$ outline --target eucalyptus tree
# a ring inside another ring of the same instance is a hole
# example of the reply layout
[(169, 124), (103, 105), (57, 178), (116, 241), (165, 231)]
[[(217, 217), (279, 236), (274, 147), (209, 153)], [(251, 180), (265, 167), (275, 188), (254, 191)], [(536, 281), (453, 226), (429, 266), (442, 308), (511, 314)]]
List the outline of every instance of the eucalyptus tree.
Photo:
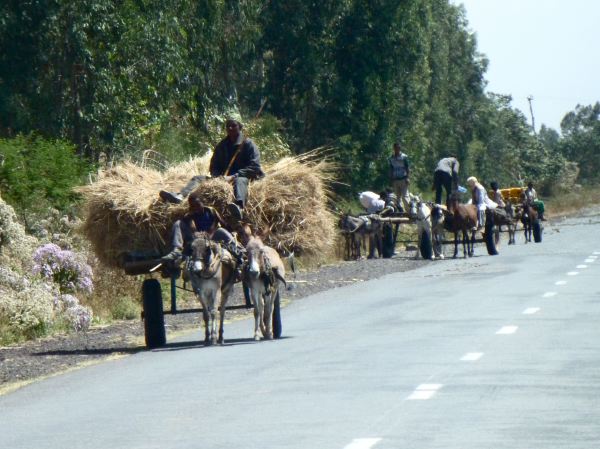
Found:
[(566, 158), (577, 163), (580, 171), (579, 178), (580, 182), (587, 183), (598, 183), (600, 180), (600, 102), (594, 104), (585, 106), (579, 104), (574, 110), (566, 114), (561, 122), (561, 130), (563, 137), (560, 143), (560, 149)]

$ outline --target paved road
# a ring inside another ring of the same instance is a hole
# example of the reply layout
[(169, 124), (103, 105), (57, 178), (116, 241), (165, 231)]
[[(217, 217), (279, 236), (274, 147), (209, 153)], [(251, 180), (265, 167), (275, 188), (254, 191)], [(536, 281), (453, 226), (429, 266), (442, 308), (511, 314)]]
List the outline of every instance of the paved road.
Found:
[(521, 235), (516, 246), (500, 248), (501, 256), (491, 257), (479, 246), (475, 258), (436, 262), (417, 270), (329, 291), (295, 302), (283, 310), (285, 338), (275, 342), (251, 342), (252, 322), (247, 320), (226, 326), (226, 347), (201, 348), (199, 333), (155, 351), (142, 353), (39, 382), (0, 398), (0, 448), (20, 449), (111, 448), (378, 449), (430, 448), (483, 449), (591, 449), (600, 447), (600, 289), (597, 281), (600, 268), (599, 216), (592, 216), (545, 229), (543, 244), (523, 244)]

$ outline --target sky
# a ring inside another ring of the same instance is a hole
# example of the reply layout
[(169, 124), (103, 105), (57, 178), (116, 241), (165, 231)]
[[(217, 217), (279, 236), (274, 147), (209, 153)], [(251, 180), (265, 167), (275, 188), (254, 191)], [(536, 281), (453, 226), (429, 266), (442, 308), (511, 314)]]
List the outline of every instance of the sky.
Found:
[(470, 30), (476, 34), (479, 52), (485, 54), (489, 60), (488, 70), (485, 77), (488, 82), (486, 91), (502, 94), (510, 94), (513, 99), (512, 106), (522, 111), (531, 125), (531, 113), (527, 97), (533, 97), (531, 101), (536, 131), (543, 124), (560, 132), (560, 122), (565, 114), (574, 110), (577, 105), (590, 105), (600, 101), (600, 0), (452, 0), (454, 4), (463, 4), (466, 10)]

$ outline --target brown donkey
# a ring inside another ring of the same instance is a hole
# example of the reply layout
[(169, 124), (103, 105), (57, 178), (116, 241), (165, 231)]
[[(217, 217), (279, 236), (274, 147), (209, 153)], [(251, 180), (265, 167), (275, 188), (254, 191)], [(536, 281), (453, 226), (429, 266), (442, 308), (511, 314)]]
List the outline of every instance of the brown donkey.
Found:
[(280, 298), (280, 288), (286, 284), (284, 264), (276, 250), (264, 244), (259, 237), (251, 237), (246, 245), (247, 265), (245, 272), (246, 280), (249, 286), (251, 299), (254, 306), (255, 325), (254, 330), (254, 340), (260, 340), (259, 328), (264, 339), (273, 339), (273, 313), (275, 302)]

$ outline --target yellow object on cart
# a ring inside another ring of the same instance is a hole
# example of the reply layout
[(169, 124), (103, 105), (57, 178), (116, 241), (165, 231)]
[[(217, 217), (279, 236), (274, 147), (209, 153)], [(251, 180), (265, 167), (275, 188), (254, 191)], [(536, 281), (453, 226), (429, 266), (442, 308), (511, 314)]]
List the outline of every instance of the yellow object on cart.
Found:
[[(522, 195), (525, 189), (524, 187), (512, 187), (510, 188), (499, 189), (502, 196), (505, 201), (509, 201), (514, 204), (518, 203), (522, 201)], [(493, 198), (493, 191), (491, 191), (487, 194), (489, 194), (490, 198)]]

